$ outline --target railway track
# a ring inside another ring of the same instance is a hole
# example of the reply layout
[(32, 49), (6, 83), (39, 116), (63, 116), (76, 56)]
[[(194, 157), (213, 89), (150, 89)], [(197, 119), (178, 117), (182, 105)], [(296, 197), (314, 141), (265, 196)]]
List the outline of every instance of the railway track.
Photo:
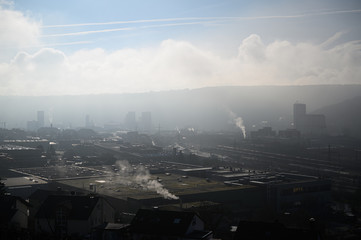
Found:
[(323, 171), (343, 174), (347, 174), (339, 164), (331, 162), (324, 160), (317, 159), (298, 156), (286, 155), (287, 154), (274, 153), (250, 149), (240, 148), (236, 148), (227, 146), (219, 145), (217, 148), (217, 150), (234, 154), (239, 155), (256, 158), (256, 159), (260, 159), (267, 162), (277, 162), (277, 164), (286, 165), (294, 164), (292, 166), (298, 166), (302, 168), (306, 168), (310, 169), (310, 168)]

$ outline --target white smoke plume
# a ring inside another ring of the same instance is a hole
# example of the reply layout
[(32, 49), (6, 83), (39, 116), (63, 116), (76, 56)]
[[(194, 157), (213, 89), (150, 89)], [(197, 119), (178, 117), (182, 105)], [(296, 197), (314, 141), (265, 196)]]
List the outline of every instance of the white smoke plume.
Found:
[(235, 125), (239, 128), (241, 129), (242, 133), (244, 138), (246, 138), (246, 132), (245, 127), (243, 123), (243, 119), (240, 117), (238, 117), (234, 119)]
[(160, 195), (166, 199), (179, 199), (178, 197), (171, 193), (159, 182), (157, 180), (151, 179), (151, 176), (148, 170), (144, 166), (140, 165), (134, 167), (130, 165), (128, 161), (117, 161), (116, 164), (119, 169), (119, 175), (117, 179), (118, 182), (124, 185), (131, 186), (135, 185), (139, 186), (144, 190), (153, 191)]
[(241, 129), (244, 139), (246, 138), (246, 131), (243, 121), (242, 117), (237, 116), (235, 113), (229, 110), (228, 109), (228, 113), (231, 119), (232, 119), (232, 123), (236, 125), (237, 127)]

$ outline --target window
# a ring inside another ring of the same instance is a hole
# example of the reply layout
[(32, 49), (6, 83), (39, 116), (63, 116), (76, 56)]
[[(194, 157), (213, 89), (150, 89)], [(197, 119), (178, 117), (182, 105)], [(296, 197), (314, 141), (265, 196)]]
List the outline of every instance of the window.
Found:
[(303, 187), (294, 187), (293, 189), (293, 193), (296, 193), (303, 192)]

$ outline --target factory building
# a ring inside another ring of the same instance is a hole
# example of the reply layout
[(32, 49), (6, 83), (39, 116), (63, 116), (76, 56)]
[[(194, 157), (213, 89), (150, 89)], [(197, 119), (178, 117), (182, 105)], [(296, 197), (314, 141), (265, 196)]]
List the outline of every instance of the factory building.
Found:
[(292, 139), (296, 139), (300, 138), (300, 132), (298, 130), (294, 129), (286, 129), (284, 130), (280, 130), (279, 133), (279, 137), (281, 138)]
[(18, 196), (22, 198), (26, 199), (37, 190), (42, 189), (48, 189), (52, 187), (48, 185), (48, 182), (41, 178), (36, 176), (24, 176), (26, 175), (19, 177), (12, 177), (4, 179), (4, 183), (7, 188), (7, 190), (11, 195)]
[(252, 175), (246, 176), (235, 181), (227, 182), (233, 185), (245, 184), (257, 186), (263, 189), (264, 194), (267, 204), (278, 212), (287, 211), (291, 211), (300, 207), (307, 208), (311, 206), (321, 206), (329, 203), (331, 196), (331, 181), (323, 179), (320, 179), (316, 177), (289, 173), (280, 173), (276, 174), (268, 173), (260, 173)]
[(263, 128), (256, 131), (251, 131), (251, 138), (258, 138), (271, 137), (275, 137), (276, 135), (276, 131), (272, 130), (272, 128), (270, 127), (263, 127)]
[(3, 144), (5, 145), (0, 145), (0, 166), (4, 169), (6, 169), (12, 167), (28, 167), (43, 166), (43, 165), (46, 161), (47, 160), (42, 157), (42, 150), (38, 148), (34, 148), (15, 145), (7, 144)]
[(48, 149), (49, 145), (49, 140), (45, 139), (40, 139), (33, 138), (35, 139), (28, 139), (8, 140), (4, 140), (3, 143), (9, 145), (14, 145), (26, 147), (43, 149), (44, 151)]
[(311, 136), (318, 136), (326, 134), (326, 125), (325, 116), (320, 114), (307, 114), (306, 111), (306, 104), (296, 103), (293, 107), (294, 127), (296, 130), (300, 131), (302, 135)]

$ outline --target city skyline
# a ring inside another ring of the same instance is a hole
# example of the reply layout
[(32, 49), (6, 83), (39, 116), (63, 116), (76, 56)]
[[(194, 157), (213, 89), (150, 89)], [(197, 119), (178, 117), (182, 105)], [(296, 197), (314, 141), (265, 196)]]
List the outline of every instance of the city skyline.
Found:
[(84, 1), (45, 2), (41, 1), (10, 1), (2, 0), (0, 4), (0, 34), (0, 76), (1, 82), (0, 95), (40, 96), (146, 92), (221, 86), (360, 84), (361, 41), (361, 32), (359, 25), (361, 18), (361, 1), (307, 1), (302, 3), (295, 1), (276, 1), (271, 4), (264, 1), (154, 1), (150, 2), (142, 1), (129, 2), (107, 1), (89, 3)]

